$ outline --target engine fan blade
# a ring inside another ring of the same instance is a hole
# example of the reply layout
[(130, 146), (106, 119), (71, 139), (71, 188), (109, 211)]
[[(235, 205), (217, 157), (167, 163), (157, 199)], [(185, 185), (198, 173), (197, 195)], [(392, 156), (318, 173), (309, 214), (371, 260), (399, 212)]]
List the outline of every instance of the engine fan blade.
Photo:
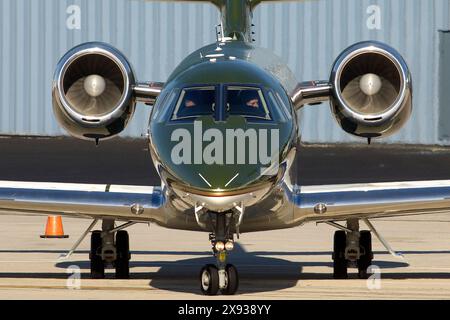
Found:
[(342, 92), (342, 95), (349, 107), (358, 112), (369, 115), (370, 114), (378, 114), (386, 111), (386, 106), (391, 106), (397, 97), (398, 93), (394, 86), (384, 78), (380, 76), (381, 86), (379, 92), (373, 95), (366, 95), (361, 89), (360, 82), (363, 75), (355, 78), (348, 83)]
[(84, 84), (87, 77), (82, 77), (75, 82), (69, 89), (66, 94), (66, 97), (68, 101), (75, 110), (86, 116), (100, 116), (109, 112), (117, 105), (122, 95), (121, 90), (110, 80), (105, 78), (105, 89), (103, 93), (98, 96), (94, 97), (88, 94), (85, 89)]

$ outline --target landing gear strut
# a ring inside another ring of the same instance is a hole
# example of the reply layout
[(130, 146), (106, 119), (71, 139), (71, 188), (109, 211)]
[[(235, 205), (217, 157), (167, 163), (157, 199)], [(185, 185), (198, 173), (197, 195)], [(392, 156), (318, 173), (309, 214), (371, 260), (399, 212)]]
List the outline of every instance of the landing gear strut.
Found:
[[(366, 230), (359, 231), (359, 220), (347, 220), (347, 227), (341, 227), (343, 229), (335, 232), (334, 236), (333, 265), (333, 277), (336, 279), (344, 279), (348, 278), (347, 268), (350, 266), (353, 267), (357, 267), (359, 278), (364, 279), (368, 278), (367, 268), (371, 265), (373, 256), (371, 236), (371, 232)], [(340, 227), (336, 223), (332, 225)]]
[(206, 295), (216, 295), (219, 291), (225, 295), (234, 295), (238, 289), (239, 283), (238, 273), (236, 267), (231, 264), (227, 264), (227, 255), (234, 247), (233, 235), (230, 231), (230, 222), (233, 218), (232, 213), (210, 213), (212, 223), (214, 232), (210, 234), (210, 239), (214, 256), (216, 257), (216, 265), (210, 264), (206, 265), (201, 269), (200, 276), (200, 288), (202, 293)]
[(118, 279), (125, 279), (129, 278), (129, 261), (131, 257), (129, 247), (129, 239), (128, 232), (123, 230), (116, 230), (119, 228), (114, 228), (114, 220), (108, 220), (104, 219), (102, 225), (102, 231), (98, 230), (93, 231), (91, 235), (91, 247), (89, 256), (91, 265), (91, 278), (96, 279), (101, 279), (105, 277), (105, 268), (108, 264), (112, 264), (115, 268), (115, 277)]

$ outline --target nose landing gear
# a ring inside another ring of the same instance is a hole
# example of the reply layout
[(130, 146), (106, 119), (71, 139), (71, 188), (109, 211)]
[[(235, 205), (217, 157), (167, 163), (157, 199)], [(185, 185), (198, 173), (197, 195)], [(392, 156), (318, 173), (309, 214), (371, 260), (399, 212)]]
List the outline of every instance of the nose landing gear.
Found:
[(215, 295), (218, 293), (219, 289), (219, 279), (218, 270), (216, 266), (212, 264), (206, 264), (202, 269), (200, 273), (200, 276), (201, 290), (204, 295)]
[(225, 268), (226, 280), (226, 285), (222, 290), (221, 288), (221, 293), (224, 295), (233, 295), (237, 292), (239, 284), (238, 272), (235, 266), (231, 264), (227, 264)]
[[(208, 295), (216, 295), (219, 291), (224, 295), (234, 295), (238, 289), (239, 283), (238, 273), (236, 268), (234, 265), (226, 263), (228, 251), (224, 249), (219, 251), (215, 249), (214, 244), (213, 245), (213, 251), (217, 261), (217, 265), (209, 264), (205, 265), (201, 270), (200, 275), (200, 287), (203, 294)], [(228, 240), (229, 244), (232, 240)]]
[(227, 264), (227, 255), (234, 247), (233, 235), (230, 232), (230, 219), (233, 218), (225, 213), (214, 213), (215, 217), (214, 232), (210, 234), (210, 239), (214, 256), (216, 257), (216, 265), (210, 264), (206, 265), (201, 269), (200, 276), (200, 288), (202, 293), (206, 295), (216, 295), (219, 291), (224, 295), (233, 295), (237, 292), (239, 284), (238, 272), (235, 266), (231, 264)]

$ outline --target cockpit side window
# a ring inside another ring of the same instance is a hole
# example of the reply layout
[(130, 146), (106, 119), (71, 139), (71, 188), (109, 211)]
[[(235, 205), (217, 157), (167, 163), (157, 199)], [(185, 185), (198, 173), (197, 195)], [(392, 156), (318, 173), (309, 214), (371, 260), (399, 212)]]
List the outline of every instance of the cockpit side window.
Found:
[(196, 87), (186, 88), (182, 90), (174, 111), (172, 115), (171, 120), (175, 120), (192, 119), (200, 116), (209, 115), (214, 116), (215, 111), (216, 99), (216, 92), (214, 86), (210, 86), (206, 87)]
[(284, 107), (282, 107), (280, 103), (275, 97), (272, 91), (270, 89), (267, 93), (267, 95), (272, 106), (273, 106), (272, 111), (273, 117), (277, 119), (281, 122), (286, 122), (288, 118), (290, 119), (285, 110)]
[(262, 92), (260, 88), (253, 87), (237, 86), (227, 86), (226, 113), (229, 115), (239, 115), (243, 116), (248, 119), (271, 120), (271, 116)]
[(159, 107), (154, 110), (154, 113), (152, 117), (152, 121), (163, 122), (165, 122), (168, 117), (169, 117), (169, 113), (171, 113), (172, 107), (174, 105), (179, 94), (179, 90), (177, 89), (172, 89), (164, 98), (164, 100), (160, 100), (158, 97), (157, 104), (159, 103)]
[(285, 98), (282, 98), (278, 92), (275, 92), (277, 98), (284, 109), (285, 111), (288, 116), (289, 120), (292, 119), (291, 111), (289, 101), (286, 97), (287, 96), (282, 96)]
[(168, 91), (164, 91), (157, 99), (155, 104), (153, 106), (151, 115), (151, 119), (154, 120), (157, 118), (161, 110), (161, 106), (164, 105), (165, 100), (169, 94), (169, 92)]

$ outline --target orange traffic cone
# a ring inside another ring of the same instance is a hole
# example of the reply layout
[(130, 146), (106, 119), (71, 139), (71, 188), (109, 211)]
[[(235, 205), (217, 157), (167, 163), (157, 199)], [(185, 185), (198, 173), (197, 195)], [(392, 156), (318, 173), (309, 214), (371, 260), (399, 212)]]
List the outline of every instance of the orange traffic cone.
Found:
[(62, 220), (61, 216), (48, 216), (46, 227), (45, 234), (40, 236), (42, 238), (67, 238), (70, 236), (64, 234)]

